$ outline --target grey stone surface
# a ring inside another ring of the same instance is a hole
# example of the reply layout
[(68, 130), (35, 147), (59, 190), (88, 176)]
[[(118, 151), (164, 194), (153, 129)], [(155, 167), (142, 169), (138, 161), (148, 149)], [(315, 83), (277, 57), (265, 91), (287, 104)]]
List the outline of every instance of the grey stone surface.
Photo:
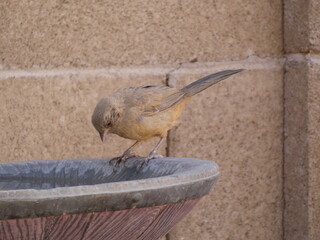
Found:
[(109, 159), (79, 159), (17, 162), (5, 163), (0, 163), (0, 219), (5, 219), (29, 217), (37, 217), (88, 212), (111, 211), (134, 208), (139, 208), (178, 202), (202, 197), (208, 193), (219, 174), (217, 164), (205, 160), (189, 159), (166, 158), (151, 160), (148, 165), (137, 168), (143, 159), (136, 158), (129, 160), (115, 171), (109, 163)]

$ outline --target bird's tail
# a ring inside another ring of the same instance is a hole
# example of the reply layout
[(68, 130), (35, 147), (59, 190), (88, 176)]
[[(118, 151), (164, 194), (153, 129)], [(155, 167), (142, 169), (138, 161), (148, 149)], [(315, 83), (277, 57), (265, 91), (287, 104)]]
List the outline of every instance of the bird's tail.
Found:
[(157, 106), (153, 109), (152, 110), (144, 111), (144, 115), (151, 116), (159, 112), (164, 111), (174, 106), (182, 101), (187, 98), (189, 98), (194, 95), (202, 91), (216, 83), (244, 70), (245, 69), (239, 69), (235, 70), (227, 70), (219, 72), (209, 75), (194, 82), (181, 89), (181, 90), (163, 98), (161, 104)]
[(228, 70), (222, 71), (209, 75), (198, 80), (192, 83), (181, 89), (181, 93), (182, 91), (184, 93), (184, 97), (190, 97), (200, 92), (217, 83), (235, 74), (243, 71), (245, 69), (238, 69), (236, 70)]

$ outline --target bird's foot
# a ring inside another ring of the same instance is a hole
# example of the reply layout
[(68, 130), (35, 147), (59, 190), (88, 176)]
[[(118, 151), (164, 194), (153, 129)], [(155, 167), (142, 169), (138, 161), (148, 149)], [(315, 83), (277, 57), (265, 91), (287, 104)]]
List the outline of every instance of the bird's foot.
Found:
[(141, 168), (145, 165), (147, 165), (151, 159), (162, 158), (163, 158), (163, 156), (155, 152), (152, 152), (146, 157), (145, 158), (139, 166), (138, 168), (140, 169)]
[(131, 158), (138, 157), (136, 154), (129, 152), (124, 152), (121, 156), (113, 158), (109, 161), (109, 164), (113, 166), (113, 172), (116, 172), (117, 169), (121, 163), (126, 161), (127, 160)]

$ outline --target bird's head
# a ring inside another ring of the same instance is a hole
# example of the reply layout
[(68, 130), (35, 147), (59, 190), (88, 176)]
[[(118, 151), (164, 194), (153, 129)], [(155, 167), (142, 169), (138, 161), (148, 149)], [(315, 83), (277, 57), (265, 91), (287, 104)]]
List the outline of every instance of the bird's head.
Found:
[(98, 103), (92, 115), (92, 123), (95, 128), (98, 132), (102, 141), (104, 141), (105, 135), (108, 131), (109, 129), (113, 127), (114, 124), (118, 119), (120, 115), (116, 108), (116, 106), (112, 103), (111, 99), (106, 98), (102, 98)]

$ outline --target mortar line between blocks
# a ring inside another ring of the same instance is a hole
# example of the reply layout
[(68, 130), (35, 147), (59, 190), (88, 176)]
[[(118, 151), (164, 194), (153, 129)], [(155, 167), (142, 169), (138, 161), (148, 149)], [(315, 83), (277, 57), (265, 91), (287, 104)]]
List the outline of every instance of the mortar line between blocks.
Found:
[(151, 65), (115, 67), (115, 66), (104, 68), (89, 68), (79, 69), (75, 68), (63, 69), (40, 69), (18, 70), (0, 70), (0, 79), (31, 77), (37, 78), (67, 76), (121, 76), (144, 75), (161, 75), (174, 72), (177, 74), (199, 73), (211, 71), (218, 71), (233, 68), (260, 69), (277, 69), (282, 67), (285, 58), (266, 58), (250, 57), (244, 60), (224, 62), (207, 62), (185, 63), (178, 63), (158, 65)]

